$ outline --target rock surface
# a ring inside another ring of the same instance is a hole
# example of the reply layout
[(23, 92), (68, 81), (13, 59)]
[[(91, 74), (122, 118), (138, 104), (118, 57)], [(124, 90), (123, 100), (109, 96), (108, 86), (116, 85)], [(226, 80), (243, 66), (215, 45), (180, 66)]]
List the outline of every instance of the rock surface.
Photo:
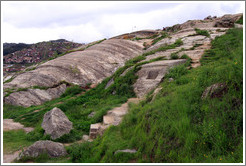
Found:
[[(96, 84), (101, 82), (105, 78), (111, 76), (116, 70), (118, 68), (124, 65), (125, 62), (130, 59), (137, 56), (142, 53), (143, 45), (137, 41), (133, 41), (120, 39), (109, 39), (111, 40), (106, 40), (99, 44), (94, 45), (88, 48), (84, 51), (79, 51), (73, 52), (49, 61), (38, 66), (37, 66), (35, 70), (29, 71), (18, 75), (10, 82), (4, 84), (4, 89), (9, 88), (16, 88), (14, 89), (23, 88), (29, 88), (33, 86), (52, 87), (58, 84), (63, 81), (84, 86), (88, 83)], [(43, 100), (44, 93), (46, 93), (46, 90), (40, 90), (39, 89), (40, 93), (36, 93), (37, 89), (31, 89), (27, 91), (13, 92), (4, 102), (14, 105), (20, 105), (24, 106), (37, 105), (41, 104), (47, 100)], [(51, 97), (44, 98), (48, 100), (54, 99)], [(61, 92), (56, 94), (61, 95), (63, 91), (63, 88)]]
[(63, 144), (51, 141), (45, 140), (47, 141), (38, 141), (36, 142), (32, 145), (28, 147), (25, 151), (20, 154), (20, 158), (25, 157), (23, 156), (33, 157), (37, 157), (42, 154), (47, 153), (49, 157), (56, 157), (65, 156), (67, 153), (63, 145)]
[(203, 93), (201, 98), (204, 99), (208, 97), (213, 98), (220, 97), (226, 93), (227, 91), (227, 87), (225, 83), (217, 83), (212, 85), (208, 87), (207, 87)]
[(107, 112), (108, 113), (104, 116), (103, 117), (103, 123), (101, 123), (91, 124), (90, 129), (89, 137), (92, 139), (95, 139), (98, 135), (102, 135), (107, 128), (112, 125), (116, 126), (120, 124), (124, 115), (127, 114), (128, 110), (128, 104), (131, 103), (137, 103), (142, 99), (136, 98), (131, 98), (129, 99), (128, 99), (127, 103), (122, 104), (120, 107), (117, 107)]
[(54, 88), (50, 88), (46, 90), (36, 89), (28, 89), (25, 91), (21, 91), (12, 93), (8, 96), (4, 98), (4, 102), (8, 104), (17, 105), (25, 107), (28, 107), (32, 105), (39, 105), (45, 102), (59, 97), (64, 93), (66, 89), (66, 85), (64, 84), (62, 84)]
[(155, 88), (161, 82), (165, 75), (169, 70), (172, 67), (176, 65), (181, 64), (186, 62), (186, 59), (179, 59), (177, 60), (168, 60), (158, 61), (151, 63), (143, 65), (142, 65), (141, 69), (137, 72), (138, 78), (136, 82), (133, 86), (134, 87), (134, 91), (139, 98), (143, 97), (146, 94)]
[(72, 128), (72, 124), (66, 116), (59, 108), (56, 107), (49, 111), (50, 112), (45, 113), (42, 124), (42, 128), (45, 130), (45, 134), (47, 134), (51, 135), (51, 138), (54, 139), (58, 138), (65, 134), (68, 134)]

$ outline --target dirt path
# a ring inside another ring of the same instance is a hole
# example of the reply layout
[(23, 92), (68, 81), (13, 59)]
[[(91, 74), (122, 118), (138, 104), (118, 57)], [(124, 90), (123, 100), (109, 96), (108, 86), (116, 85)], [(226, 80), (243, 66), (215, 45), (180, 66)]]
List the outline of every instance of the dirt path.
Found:
[(28, 133), (34, 130), (34, 128), (30, 127), (23, 127), (25, 126), (17, 122), (14, 122), (13, 119), (3, 119), (3, 131), (18, 130), (22, 129), (27, 133)]

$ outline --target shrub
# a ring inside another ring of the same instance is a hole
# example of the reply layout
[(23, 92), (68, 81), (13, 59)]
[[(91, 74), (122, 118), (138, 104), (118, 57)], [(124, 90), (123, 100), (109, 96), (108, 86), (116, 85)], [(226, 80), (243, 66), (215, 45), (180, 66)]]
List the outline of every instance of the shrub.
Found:
[(195, 29), (195, 30), (198, 35), (202, 35), (205, 36), (210, 37), (210, 35), (208, 31), (207, 30), (203, 30), (196, 28)]
[(179, 57), (177, 53), (172, 53), (171, 55), (171, 59), (179, 59)]
[(65, 92), (61, 95), (61, 97), (72, 96), (73, 96), (82, 92), (82, 91), (86, 91), (84, 90), (79, 86), (77, 85), (73, 85), (75, 86), (68, 87)]

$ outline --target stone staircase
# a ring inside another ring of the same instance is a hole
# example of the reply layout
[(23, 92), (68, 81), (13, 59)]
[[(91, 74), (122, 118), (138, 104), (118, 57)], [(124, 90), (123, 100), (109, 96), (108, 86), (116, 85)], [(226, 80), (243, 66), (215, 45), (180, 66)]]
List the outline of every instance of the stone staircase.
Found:
[(108, 113), (104, 116), (103, 117), (103, 122), (101, 123), (91, 124), (90, 128), (90, 132), (89, 135), (90, 139), (95, 139), (98, 135), (102, 135), (105, 130), (106, 129), (110, 126), (112, 125), (116, 126), (119, 125), (122, 120), (124, 115), (127, 114), (128, 110), (128, 104), (130, 103), (134, 103), (136, 104), (142, 99), (138, 98), (129, 98), (127, 102), (123, 104), (119, 107), (117, 107), (107, 112)]

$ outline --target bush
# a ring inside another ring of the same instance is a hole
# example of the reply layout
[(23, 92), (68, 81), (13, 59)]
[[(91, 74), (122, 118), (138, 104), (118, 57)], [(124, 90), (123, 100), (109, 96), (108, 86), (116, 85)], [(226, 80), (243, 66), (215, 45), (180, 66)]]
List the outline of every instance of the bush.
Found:
[(203, 30), (196, 28), (195, 29), (195, 30), (198, 35), (202, 35), (205, 36), (210, 37), (210, 35), (208, 31), (207, 30)]
[(79, 86), (77, 85), (73, 85), (75, 86), (68, 87), (65, 92), (61, 95), (61, 97), (72, 96), (73, 96), (82, 92), (82, 91), (86, 91)]
[(177, 53), (172, 53), (171, 55), (171, 59), (179, 59), (179, 57)]

